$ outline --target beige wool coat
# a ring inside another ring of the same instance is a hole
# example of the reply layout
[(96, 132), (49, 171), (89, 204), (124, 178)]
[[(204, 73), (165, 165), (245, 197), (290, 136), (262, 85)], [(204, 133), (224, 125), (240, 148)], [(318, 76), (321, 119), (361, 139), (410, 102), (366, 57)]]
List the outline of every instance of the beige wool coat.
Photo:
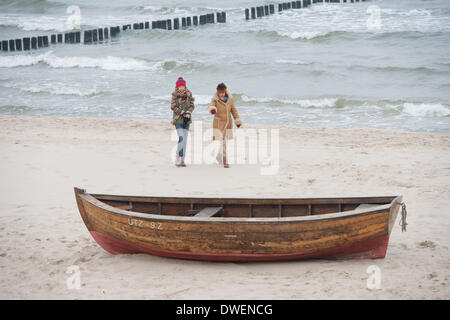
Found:
[(232, 131), (227, 129), (233, 129), (233, 123), (232, 116), (237, 126), (238, 125), (242, 125), (242, 122), (239, 117), (239, 114), (235, 106), (233, 98), (231, 94), (227, 90), (228, 99), (226, 103), (219, 98), (217, 92), (215, 92), (208, 108), (209, 113), (214, 109), (216, 110), (213, 121), (213, 140), (219, 140), (224, 136), (228, 139), (233, 138)]

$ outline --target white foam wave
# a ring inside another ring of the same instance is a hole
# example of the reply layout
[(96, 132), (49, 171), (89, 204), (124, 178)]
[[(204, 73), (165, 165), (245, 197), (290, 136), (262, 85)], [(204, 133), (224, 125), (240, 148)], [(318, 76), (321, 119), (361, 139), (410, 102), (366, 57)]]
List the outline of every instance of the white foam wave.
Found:
[(44, 87), (46, 88), (38, 87), (32, 87), (28, 88), (20, 88), (23, 90), (32, 93), (49, 93), (53, 95), (73, 95), (82, 97), (87, 96), (92, 96), (100, 93), (101, 92), (96, 89), (88, 89), (74, 88), (70, 88), (66, 87), (62, 88), (54, 87), (56, 88), (50, 88)]
[(241, 99), (245, 102), (267, 103), (271, 102), (287, 104), (294, 105), (298, 105), (307, 108), (311, 107), (324, 108), (337, 106), (336, 105), (338, 98), (331, 98), (309, 99), (297, 99), (293, 100), (287, 99), (283, 99), (263, 97), (259, 98), (253, 97), (249, 97), (245, 95), (242, 95)]
[(312, 64), (312, 62), (309, 62), (301, 60), (295, 60), (283, 59), (279, 59), (275, 61), (275, 62), (279, 64), (286, 64), (301, 65), (305, 65)]
[(15, 27), (21, 29), (25, 31), (54, 31), (63, 32), (67, 31), (71, 29), (67, 24), (67, 18), (59, 16), (58, 17), (46, 16), (41, 15), (37, 17), (28, 16), (25, 19), (23, 16), (15, 14), (9, 14), (2, 18), (0, 24), (2, 26), (8, 26)]
[(286, 32), (276, 31), (279, 35), (284, 37), (288, 37), (295, 40), (296, 39), (301, 39), (310, 40), (319, 37), (327, 35), (329, 32), (311, 31), (298, 31)]
[(435, 117), (444, 116), (450, 116), (450, 107), (437, 103), (433, 104), (421, 103), (404, 103), (401, 109), (403, 112), (413, 116)]
[(152, 71), (161, 70), (164, 62), (149, 63), (149, 62), (133, 58), (109, 56), (99, 58), (95, 58), (82, 56), (72, 56), (60, 57), (55, 55), (51, 50), (45, 53), (38, 55), (21, 55), (0, 57), (0, 67), (11, 68), (11, 67), (28, 66), (34, 65), (42, 62), (53, 68), (98, 68), (106, 70), (123, 71), (123, 70), (144, 71)]

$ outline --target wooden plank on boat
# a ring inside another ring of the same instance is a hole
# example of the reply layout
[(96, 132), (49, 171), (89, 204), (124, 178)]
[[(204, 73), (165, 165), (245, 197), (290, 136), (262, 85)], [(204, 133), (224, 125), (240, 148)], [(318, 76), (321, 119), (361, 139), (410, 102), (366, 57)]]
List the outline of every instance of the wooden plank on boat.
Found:
[(247, 205), (251, 204), (256, 205), (278, 205), (281, 199), (282, 205), (289, 205), (330, 204), (350, 204), (373, 203), (385, 204), (391, 202), (396, 196), (382, 197), (357, 197), (335, 198), (303, 198), (267, 199), (245, 198), (207, 198), (163, 197), (128, 196), (97, 194), (90, 194), (99, 200), (107, 200), (139, 202), (145, 202), (156, 203), (161, 202), (166, 204), (169, 203), (190, 204), (191, 202), (195, 202), (195, 204), (231, 204), (235, 205), (240, 204)]
[(116, 208), (124, 210), (132, 210), (133, 208), (133, 206), (131, 202), (127, 203), (129, 204), (120, 205), (116, 206)]
[(198, 212), (195, 216), (196, 217), (212, 217), (219, 213), (224, 208), (220, 207), (207, 207)]

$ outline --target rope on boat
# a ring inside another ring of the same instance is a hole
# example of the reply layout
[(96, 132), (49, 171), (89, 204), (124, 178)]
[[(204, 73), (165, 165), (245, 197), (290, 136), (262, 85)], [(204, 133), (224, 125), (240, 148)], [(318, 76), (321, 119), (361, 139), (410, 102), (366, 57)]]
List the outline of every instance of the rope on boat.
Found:
[(398, 203), (401, 205), (401, 218), (399, 222), (399, 224), (402, 228), (402, 232), (406, 232), (406, 226), (408, 225), (406, 221), (407, 214), (406, 205), (403, 201), (402, 203)]

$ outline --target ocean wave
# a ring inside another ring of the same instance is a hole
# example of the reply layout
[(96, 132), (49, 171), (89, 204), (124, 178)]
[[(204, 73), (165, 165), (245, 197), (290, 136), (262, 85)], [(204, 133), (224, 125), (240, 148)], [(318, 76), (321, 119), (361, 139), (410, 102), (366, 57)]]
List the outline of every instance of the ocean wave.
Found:
[(380, 11), (381, 14), (389, 15), (393, 15), (408, 16), (408, 17), (413, 16), (431, 16), (432, 13), (433, 12), (427, 9), (412, 9), (408, 11), (401, 11), (397, 9), (383, 8), (381, 8)]
[(34, 64), (43, 63), (53, 68), (99, 68), (104, 70), (121, 71), (125, 71), (129, 70), (136, 71), (153, 71), (162, 70), (164, 62), (161, 61), (152, 63), (144, 60), (133, 58), (109, 56), (99, 58), (95, 58), (82, 56), (72, 56), (60, 57), (55, 55), (51, 50), (45, 53), (38, 55), (21, 55), (0, 57), (0, 67), (7, 68), (36, 65)]
[(107, 91), (99, 90), (95, 88), (94, 89), (86, 88), (66, 87), (68, 86), (60, 87), (56, 85), (50, 85), (30, 86), (26, 87), (5, 85), (2, 87), (6, 87), (20, 90), (21, 91), (34, 94), (41, 94), (62, 95), (66, 95), (84, 97), (88, 97), (97, 96), (102, 94), (109, 93)]
[[(147, 60), (143, 58), (136, 58), (112, 56), (99, 57), (77, 56), (58, 56), (51, 50), (40, 54), (35, 53), (0, 56), (0, 68), (10, 68), (30, 66), (39, 64), (43, 64), (53, 68), (99, 68), (104, 70), (123, 71), (149, 71), (186, 72), (196, 70), (206, 70), (209, 68), (217, 67), (217, 61), (204, 61), (189, 59), (183, 59), (167, 58), (162, 60), (156, 61)], [(238, 60), (230, 60), (225, 63), (230, 66), (258, 66), (267, 64), (263, 62), (249, 62)], [(315, 63), (300, 60), (279, 59), (274, 62), (280, 64), (310, 65)], [(323, 73), (319, 70), (313, 70), (312, 73)]]
[(2, 7), (28, 9), (35, 9), (42, 10), (48, 8), (55, 7), (59, 8), (68, 6), (66, 4), (45, 0), (2, 0), (1, 5)]
[(30, 107), (25, 105), (1, 105), (0, 108), (0, 114), (10, 114), (15, 115), (20, 114), (24, 114), (34, 109)]
[(283, 64), (300, 65), (310, 65), (314, 64), (314, 62), (310, 62), (302, 60), (297, 60), (283, 59), (279, 59), (274, 62), (278, 64)]
[(354, 32), (348, 31), (343, 31), (327, 30), (321, 31), (315, 30), (311, 31), (285, 30), (271, 30), (263, 28), (264, 29), (251, 29), (241, 30), (243, 29), (230, 30), (230, 32), (237, 33), (241, 33), (254, 34), (259, 37), (267, 39), (285, 38), (289, 38), (293, 40), (306, 40), (321, 39), (325, 40), (331, 38), (339, 36), (348, 35)]
[[(264, 105), (273, 108), (277, 108), (285, 106), (290, 106), (302, 108), (315, 109), (326, 109), (345, 110), (358, 113), (371, 113), (373, 112), (386, 114), (386, 116), (399, 114), (408, 117), (412, 116), (419, 117), (445, 117), (450, 116), (450, 106), (444, 104), (436, 103), (408, 102), (400, 100), (378, 100), (374, 101), (366, 100), (348, 99), (340, 97), (322, 97), (302, 99), (291, 99), (272, 97), (254, 97), (240, 93), (232, 94), (236, 105), (241, 106), (250, 107)], [(199, 94), (199, 95), (194, 94), (196, 105), (208, 105), (212, 95)], [(162, 96), (151, 96), (150, 99), (158, 101), (158, 103), (170, 101), (170, 95)]]
[(356, 65), (352, 65), (348, 67), (348, 69), (356, 71), (365, 71), (365, 70), (377, 72), (408, 72), (406, 73), (414, 72), (427, 74), (434, 73), (448, 73), (446, 71), (428, 67), (424, 66), (413, 66), (409, 67), (391, 66), (372, 66)]
[(431, 117), (439, 117), (446, 116), (444, 117), (450, 116), (450, 107), (439, 103), (405, 103), (398, 109), (407, 114), (412, 116)]
[(213, 7), (205, 6), (198, 7), (186, 6), (176, 6), (172, 7), (168, 6), (143, 5), (134, 5), (127, 8), (134, 11), (149, 13), (161, 13), (165, 14), (169, 13), (184, 14), (188, 14), (193, 12), (203, 11), (207, 10), (212, 11), (228, 11), (236, 8)]
[(52, 31), (63, 32), (71, 30), (66, 24), (66, 19), (57, 18), (53, 17), (41, 17), (35, 20), (31, 19), (23, 20), (21, 21), (16, 18), (11, 17), (0, 23), (0, 27), (4, 26), (5, 27), (14, 27), (18, 29), (21, 29), (25, 31)]
[(163, 6), (141, 5), (133, 5), (135, 6), (130, 6), (124, 9), (134, 12), (146, 14), (168, 15), (171, 14), (183, 15), (187, 15), (191, 13), (192, 8), (188, 7), (175, 7)]
[(256, 105), (268, 105), (274, 107), (281, 107), (287, 105), (295, 106), (303, 108), (327, 108), (352, 110), (356, 111), (360, 110), (369, 111), (374, 111), (386, 113), (399, 113), (407, 116), (434, 117), (445, 117), (450, 116), (450, 106), (445, 104), (437, 103), (415, 102), (411, 102), (399, 100), (377, 100), (373, 101), (369, 100), (348, 99), (340, 97), (322, 97), (302, 99), (290, 99), (271, 97), (253, 97), (242, 94), (234, 94), (236, 103), (249, 106)]
[(277, 31), (277, 34), (283, 37), (288, 37), (294, 40), (298, 39), (307, 40), (320, 39), (324, 40), (340, 36), (351, 33), (352, 32), (344, 31), (286, 31)]
[(250, 97), (244, 94), (236, 94), (235, 97), (245, 103), (267, 103), (281, 105), (297, 105), (301, 107), (310, 108), (323, 108), (336, 107), (339, 98), (329, 98), (307, 99), (288, 99), (268, 97)]

